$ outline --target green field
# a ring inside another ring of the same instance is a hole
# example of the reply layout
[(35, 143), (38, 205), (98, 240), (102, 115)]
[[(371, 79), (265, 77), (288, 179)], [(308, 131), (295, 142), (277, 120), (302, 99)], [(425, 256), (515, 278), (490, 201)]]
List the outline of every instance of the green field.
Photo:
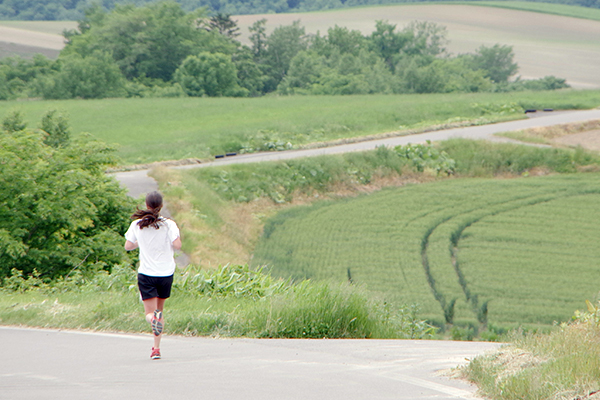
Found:
[(0, 119), (15, 110), (20, 111), (30, 127), (37, 127), (43, 114), (52, 109), (66, 112), (74, 133), (89, 132), (102, 141), (116, 144), (123, 165), (190, 158), (205, 158), (228, 151), (238, 151), (245, 147), (257, 146), (268, 147), (269, 143), (292, 144), (295, 148), (310, 143), (391, 132), (421, 130), (432, 126), (471, 122), (480, 124), (525, 117), (522, 112), (510, 113), (510, 108), (515, 105), (525, 108), (584, 109), (600, 106), (600, 91), (568, 91), (460, 94), (344, 96), (304, 96), (249, 98), (120, 99), (51, 101), (0, 102)]
[(540, 78), (549, 75), (566, 78), (568, 83), (577, 88), (600, 88), (600, 79), (597, 73), (597, 67), (600, 56), (599, 10), (581, 7), (540, 3), (512, 2), (471, 2), (464, 4), (417, 3), (350, 8), (308, 13), (245, 15), (233, 17), (238, 21), (242, 35), (239, 40), (250, 45), (248, 29), (255, 21), (266, 18), (268, 32), (281, 25), (288, 25), (298, 19), (310, 34), (325, 34), (329, 28), (336, 25), (359, 31), (365, 36), (374, 31), (376, 20), (385, 20), (397, 25), (400, 29), (415, 20), (432, 22), (447, 27), (449, 43), (448, 50), (454, 54), (474, 52), (480, 46), (492, 46), (497, 43), (512, 46), (515, 54), (515, 60), (520, 68), (518, 74), (525, 79)]
[(515, 10), (528, 11), (570, 17), (600, 21), (600, 9), (585, 7), (561, 4), (538, 2), (533, 2), (529, 1), (525, 2), (517, 1), (479, 1), (475, 2), (459, 2), (445, 3), (448, 4), (457, 4), (483, 6)]
[(393, 304), (418, 303), (425, 317), (438, 324), (449, 322), (474, 325), (487, 322), (500, 327), (531, 326), (550, 326), (555, 321), (567, 321), (575, 310), (585, 307), (585, 300), (597, 299), (600, 277), (597, 270), (600, 249), (597, 245), (600, 236), (595, 222), (600, 216), (597, 204), (600, 199), (600, 173), (502, 180), (494, 179), (457, 179), (393, 189), (349, 200), (292, 209), (275, 217), (266, 224), (264, 234), (255, 251), (254, 265), (268, 264), (275, 274), (297, 278), (330, 279), (343, 282), (349, 278)]

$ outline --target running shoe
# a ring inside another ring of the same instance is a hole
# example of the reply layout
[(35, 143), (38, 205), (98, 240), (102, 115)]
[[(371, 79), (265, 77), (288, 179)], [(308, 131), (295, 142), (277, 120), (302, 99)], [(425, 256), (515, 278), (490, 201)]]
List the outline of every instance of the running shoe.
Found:
[(155, 349), (153, 346), (152, 350), (151, 357), (152, 360), (161, 359), (160, 349)]
[(158, 310), (155, 310), (154, 313), (151, 323), (152, 330), (155, 336), (159, 336), (162, 333), (163, 329), (162, 316), (162, 312)]

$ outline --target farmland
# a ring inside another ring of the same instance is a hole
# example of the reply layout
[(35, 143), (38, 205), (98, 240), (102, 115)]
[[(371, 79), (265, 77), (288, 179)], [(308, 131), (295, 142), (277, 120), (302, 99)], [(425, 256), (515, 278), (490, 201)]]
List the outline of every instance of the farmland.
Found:
[[(249, 27), (258, 20), (266, 17), (268, 33), (280, 25), (288, 25), (299, 19), (308, 33), (325, 33), (329, 27), (337, 25), (361, 31), (365, 35), (373, 32), (376, 20), (385, 20), (402, 27), (414, 20), (426, 20), (448, 27), (449, 52), (456, 53), (472, 52), (480, 46), (491, 46), (497, 43), (513, 46), (516, 61), (520, 67), (519, 74), (526, 79), (543, 77), (549, 75), (566, 78), (568, 83), (577, 88), (600, 88), (600, 79), (595, 71), (600, 59), (600, 10), (565, 5), (512, 2), (481, 2), (482, 6), (453, 4), (416, 4), (353, 8), (321, 12), (281, 14), (247, 15), (233, 17), (238, 23), (242, 35), (239, 40), (249, 45)], [(62, 40), (59, 35), (63, 28), (72, 29), (76, 23), (68, 21), (50, 22), (46, 21), (38, 22), (2, 21), (0, 27), (11, 28), (3, 33), (0, 54), (9, 55), (19, 54), (26, 55), (45, 49), (43, 53), (54, 58), (57, 54), (56, 44), (61, 45)], [(51, 45), (40, 45), (40, 39), (48, 41), (50, 32), (55, 35)]]
[[(491, 46), (497, 43), (513, 46), (516, 61), (520, 67), (519, 74), (524, 78), (529, 79), (552, 75), (564, 78), (575, 88), (594, 88), (600, 86), (600, 79), (595, 72), (600, 58), (600, 22), (591, 20), (519, 10), (475, 6), (469, 5), (431, 4), (416, 4), (359, 8), (313, 13), (273, 14), (236, 16), (242, 33), (248, 35), (248, 28), (253, 22), (263, 18), (268, 19), (267, 27), (271, 30), (280, 25), (287, 25), (299, 19), (309, 33), (326, 33), (327, 29), (336, 24), (368, 34), (373, 31), (377, 20), (385, 20), (402, 27), (414, 20), (427, 20), (447, 27), (449, 43), (448, 48), (451, 53), (470, 53), (482, 45)], [(576, 11), (584, 12), (582, 7), (555, 7), (557, 13), (563, 12), (572, 14)], [(598, 10), (585, 10), (585, 14), (599, 17)], [(520, 2), (509, 2), (508, 7), (517, 7)]]
[(393, 304), (417, 302), (426, 318), (440, 325), (448, 322), (468, 326), (487, 324), (498, 327), (515, 327), (521, 324), (529, 327), (550, 326), (555, 321), (565, 321), (589, 299), (596, 300), (600, 278), (595, 270), (600, 252), (596, 244), (600, 238), (594, 223), (600, 215), (596, 205), (600, 197), (600, 174), (581, 174), (504, 180), (492, 179), (458, 179), (386, 190), (372, 195), (339, 202), (326, 202), (302, 208), (294, 208), (273, 218), (265, 227), (265, 232), (256, 249), (253, 263), (269, 265), (274, 273), (283, 276), (343, 281), (350, 279), (356, 284), (364, 285), (374, 294)]
[(43, 114), (49, 110), (55, 109), (67, 113), (73, 133), (88, 132), (104, 142), (116, 144), (123, 165), (190, 158), (202, 159), (226, 151), (238, 151), (246, 147), (285, 146), (288, 142), (295, 147), (318, 142), (395, 132), (399, 135), (436, 126), (450, 126), (458, 124), (479, 124), (524, 118), (522, 108), (582, 109), (597, 107), (600, 103), (600, 91), (567, 91), (460, 94), (335, 96), (293, 96), (252, 98), (246, 99), (228, 98), (121, 99), (49, 101), (14, 101), (0, 102), (0, 117), (4, 118), (10, 111), (19, 110), (30, 127), (37, 127)]

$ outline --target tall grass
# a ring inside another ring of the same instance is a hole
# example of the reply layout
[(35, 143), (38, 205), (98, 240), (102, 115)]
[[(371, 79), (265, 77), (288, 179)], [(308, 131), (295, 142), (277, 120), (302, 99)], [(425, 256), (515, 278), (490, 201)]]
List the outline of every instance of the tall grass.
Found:
[(201, 159), (232, 151), (251, 151), (260, 149), (296, 147), (318, 142), (361, 137), (391, 132), (404, 133), (459, 124), (481, 124), (525, 117), (521, 109), (528, 108), (580, 109), (600, 106), (600, 91), (568, 91), (542, 92), (410, 95), (264, 97), (247, 99), (219, 98), (134, 99), (73, 100), (59, 101), (0, 102), (0, 118), (15, 109), (20, 110), (31, 127), (35, 127), (44, 113), (51, 109), (62, 110), (68, 114), (73, 132), (89, 132), (99, 139), (118, 145), (118, 153), (124, 165), (191, 158)]
[[(315, 283), (306, 281), (295, 284), (275, 278), (259, 270), (252, 270), (245, 266), (227, 266), (207, 272), (191, 268), (176, 274), (172, 296), (165, 311), (168, 334), (260, 337), (329, 338), (427, 338), (433, 335), (435, 329), (418, 319), (414, 308), (406, 307), (393, 309), (374, 300), (363, 289), (345, 284)], [(104, 272), (85, 277), (77, 273), (66, 279), (50, 283), (44, 282), (35, 277), (26, 278), (15, 274), (4, 282), (0, 299), (0, 320), (2, 324), (16, 324), (32, 326), (136, 332), (148, 331), (148, 327), (144, 320), (135, 282), (136, 272), (125, 266), (116, 266), (111, 274)]]
[(468, 364), (463, 371), (466, 377), (477, 384), (484, 395), (493, 400), (574, 399), (593, 398), (592, 394), (597, 392), (600, 382), (600, 346), (597, 310), (590, 312), (577, 312), (572, 323), (562, 325), (549, 334), (514, 334), (509, 345), (505, 346), (495, 353), (477, 357)]
[(430, 174), (444, 176), (450, 174), (475, 177), (488, 177), (506, 174), (520, 175), (535, 168), (561, 173), (578, 171), (582, 167), (600, 164), (600, 156), (581, 149), (552, 149), (460, 139), (453, 139), (431, 146), (417, 145), (401, 146), (395, 149), (381, 147), (373, 151), (331, 156), (314, 157), (280, 162), (258, 163), (250, 165), (235, 165), (186, 171), (183, 175), (192, 181), (201, 182), (209, 187), (224, 200), (247, 202), (266, 197), (277, 203), (291, 202), (298, 194), (310, 195), (338, 190), (342, 187), (365, 186), (378, 179), (425, 171)]

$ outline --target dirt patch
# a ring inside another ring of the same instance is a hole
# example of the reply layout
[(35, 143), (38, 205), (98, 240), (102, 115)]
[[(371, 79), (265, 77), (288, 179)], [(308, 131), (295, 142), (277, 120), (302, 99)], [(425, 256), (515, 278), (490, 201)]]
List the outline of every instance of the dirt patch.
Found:
[(578, 133), (570, 134), (556, 138), (552, 139), (551, 142), (558, 145), (562, 146), (575, 147), (580, 146), (587, 150), (593, 151), (600, 152), (600, 129), (596, 130)]
[(500, 350), (493, 355), (493, 363), (501, 368), (501, 373), (499, 373), (496, 379), (497, 384), (501, 381), (513, 376), (529, 368), (535, 367), (547, 361), (535, 356), (530, 352), (518, 348), (508, 347)]
[(547, 144), (556, 147), (581, 147), (590, 151), (600, 152), (600, 120), (591, 120), (586, 122), (557, 125), (545, 127), (539, 127), (518, 131), (498, 134), (498, 136), (502, 136), (521, 141), (542, 144)]
[(3, 26), (0, 26), (0, 41), (4, 42), (49, 49), (60, 50), (65, 46), (64, 37), (60, 35), (15, 28)]

